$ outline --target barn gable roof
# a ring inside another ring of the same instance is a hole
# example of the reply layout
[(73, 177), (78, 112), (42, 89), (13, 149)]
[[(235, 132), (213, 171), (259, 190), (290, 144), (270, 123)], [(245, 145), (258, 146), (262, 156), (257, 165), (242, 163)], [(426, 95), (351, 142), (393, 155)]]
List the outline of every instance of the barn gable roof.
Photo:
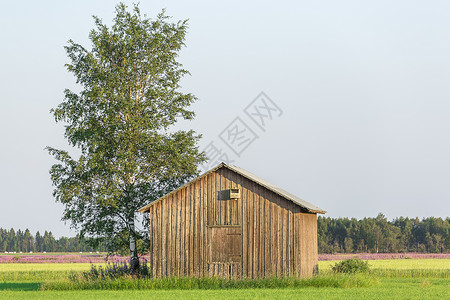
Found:
[(323, 214), (327, 212), (320, 208), (292, 194), (249, 172), (243, 169), (236, 166), (226, 164), (222, 162), (222, 163), (191, 181), (176, 189), (162, 197), (150, 203), (143, 207), (138, 210), (140, 212), (144, 212), (149, 209), (150, 206), (188, 186), (194, 182), (222, 168), (226, 168), (237, 173), (246, 178), (262, 186), (286, 199), (296, 204), (305, 209), (309, 212), (314, 213), (319, 213)]

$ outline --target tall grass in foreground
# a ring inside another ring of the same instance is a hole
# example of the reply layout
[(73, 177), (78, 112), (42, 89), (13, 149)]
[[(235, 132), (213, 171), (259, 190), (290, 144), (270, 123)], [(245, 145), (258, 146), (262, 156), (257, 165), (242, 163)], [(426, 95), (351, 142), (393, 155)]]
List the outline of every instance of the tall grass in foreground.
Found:
[(148, 278), (136, 278), (130, 277), (94, 279), (87, 279), (81, 276), (76, 280), (71, 279), (44, 282), (41, 287), (42, 290), (146, 290), (158, 290), (181, 289), (185, 290), (196, 289), (203, 289), (207, 290), (220, 289), (238, 289), (261, 288), (291, 288), (314, 287), (330, 287), (341, 288), (364, 287), (369, 287), (378, 283), (378, 279), (372, 276), (340, 274), (336, 275), (317, 276), (312, 278), (300, 279), (295, 277), (285, 278), (253, 279), (233, 279), (213, 277), (183, 277), (161, 278), (150, 279)]

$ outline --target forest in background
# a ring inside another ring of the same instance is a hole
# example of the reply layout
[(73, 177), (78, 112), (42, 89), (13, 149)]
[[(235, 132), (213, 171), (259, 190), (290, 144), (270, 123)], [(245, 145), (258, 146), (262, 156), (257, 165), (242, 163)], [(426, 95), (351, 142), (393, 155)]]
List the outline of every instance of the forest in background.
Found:
[(94, 251), (96, 250), (84, 243), (78, 236), (74, 237), (61, 237), (57, 239), (53, 236), (52, 232), (46, 231), (42, 234), (38, 231), (34, 236), (27, 228), (26, 231), (10, 229), (9, 230), (0, 228), (0, 252), (75, 252), (83, 252)]
[(428, 217), (424, 219), (403, 217), (397, 218), (392, 221), (388, 221), (384, 215), (380, 213), (376, 218), (365, 218), (360, 220), (353, 218), (333, 218), (318, 216), (318, 243), (319, 253), (387, 253), (410, 252), (448, 253), (450, 249), (450, 239), (449, 235), (450, 227), (450, 217), (444, 218)]
[[(319, 253), (360, 253), (364, 252), (379, 253), (413, 252), (446, 253), (450, 252), (450, 217), (446, 219), (431, 217), (421, 219), (404, 217), (397, 218), (389, 222), (381, 212), (376, 218), (355, 219), (343, 218), (318, 217), (318, 245)], [(43, 235), (39, 231), (33, 236), (27, 228), (26, 231), (0, 228), (0, 252), (78, 252), (99, 251), (103, 249), (94, 249), (86, 244), (78, 237), (65, 237), (55, 238), (51, 232), (45, 231)]]

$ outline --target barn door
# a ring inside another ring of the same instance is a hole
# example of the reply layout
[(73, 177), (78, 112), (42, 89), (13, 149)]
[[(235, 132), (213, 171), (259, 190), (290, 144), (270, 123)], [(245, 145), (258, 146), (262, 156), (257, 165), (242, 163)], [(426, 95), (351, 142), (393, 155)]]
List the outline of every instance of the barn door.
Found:
[(211, 232), (210, 253), (210, 273), (213, 276), (236, 277), (240, 275), (240, 271), (242, 256), (242, 227), (210, 227)]

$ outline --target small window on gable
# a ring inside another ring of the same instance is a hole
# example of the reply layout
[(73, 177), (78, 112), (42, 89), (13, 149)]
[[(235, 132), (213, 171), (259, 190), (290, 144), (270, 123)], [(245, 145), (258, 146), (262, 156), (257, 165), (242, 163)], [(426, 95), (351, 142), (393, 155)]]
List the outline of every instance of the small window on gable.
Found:
[(240, 197), (240, 190), (238, 189), (231, 189), (227, 190), (229, 191), (229, 198), (235, 200), (239, 199)]

